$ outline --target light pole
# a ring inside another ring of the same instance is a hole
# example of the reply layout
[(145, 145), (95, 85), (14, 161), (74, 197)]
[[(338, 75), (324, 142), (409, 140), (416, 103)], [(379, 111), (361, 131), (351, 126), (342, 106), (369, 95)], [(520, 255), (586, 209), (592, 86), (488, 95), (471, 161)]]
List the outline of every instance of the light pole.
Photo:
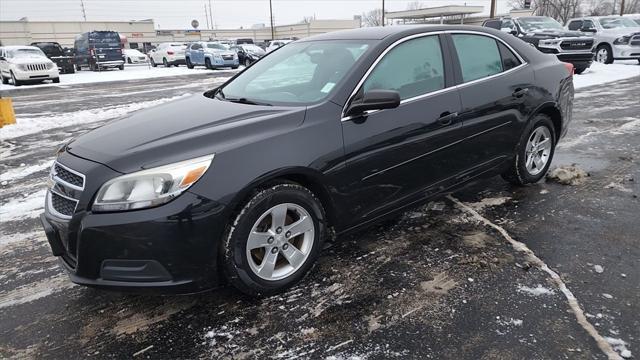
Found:
[(494, 18), (495, 17), (496, 7), (496, 0), (491, 0), (490, 11), (490, 18)]
[(272, 5), (272, 0), (269, 0), (270, 14), (271, 35), (271, 37), (272, 41), (273, 40), (275, 39), (274, 28), (273, 16)]
[(385, 24), (385, 0), (382, 0), (382, 25), (384, 28)]

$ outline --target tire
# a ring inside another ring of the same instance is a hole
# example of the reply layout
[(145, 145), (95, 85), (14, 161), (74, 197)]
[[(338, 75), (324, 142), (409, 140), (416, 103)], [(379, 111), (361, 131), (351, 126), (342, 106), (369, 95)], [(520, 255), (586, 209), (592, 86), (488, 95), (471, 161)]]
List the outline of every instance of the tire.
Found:
[(597, 62), (603, 63), (606, 64), (610, 64), (614, 62), (614, 60), (612, 51), (611, 47), (607, 44), (602, 44), (597, 47), (596, 52), (595, 58)]
[(232, 69), (238, 69), (239, 66), (232, 66)]
[(53, 83), (60, 83), (60, 78), (58, 77), (53, 79)]
[(163, 64), (165, 68), (169, 68), (171, 66), (168, 62), (166, 58), (163, 58)]
[(193, 69), (194, 67), (194, 66), (191, 62), (189, 57), (187, 57), (185, 61), (186, 61), (186, 65), (188, 69)]
[[(556, 143), (556, 137), (554, 124), (549, 117), (543, 114), (537, 114), (527, 127), (522, 136), (516, 148), (516, 154), (508, 170), (502, 174), (503, 179), (515, 185), (522, 186), (540, 181), (546, 174), (553, 159)], [(527, 152), (531, 145), (531, 142), (539, 132), (542, 132), (544, 137), (548, 136), (548, 142), (544, 143), (541, 136), (538, 143), (549, 144), (548, 150), (545, 145), (537, 145), (542, 147), (535, 150), (530, 161)], [(543, 165), (539, 166), (535, 159), (540, 159)], [(527, 161), (531, 162), (529, 168)], [(544, 156), (536, 156), (541, 154)]]
[(119, 66), (118, 67), (119, 70), (124, 70), (124, 64)]
[(131, 58), (127, 58), (127, 62), (128, 64), (132, 64)]
[(16, 79), (14, 74), (11, 70), (11, 79), (14, 86), (21, 86), (22, 84), (22, 82)]
[(251, 65), (251, 61), (247, 58), (246, 57), (244, 63), (245, 67), (249, 67)]
[[(326, 234), (326, 217), (320, 201), (309, 189), (294, 183), (277, 183), (255, 192), (250, 200), (246, 202), (233, 222), (227, 228), (221, 250), (222, 263), (227, 280), (240, 291), (251, 296), (269, 296), (285, 290), (301, 280), (314, 264), (321, 250)], [(306, 218), (307, 229), (313, 224), (312, 229), (287, 239), (287, 226)], [(261, 227), (265, 236), (255, 238), (264, 241), (264, 245), (248, 251), (249, 235)], [(278, 212), (283, 207), (287, 209), (281, 223), (268, 214), (272, 211)], [(258, 269), (266, 259), (274, 259), (275, 267)], [(303, 256), (293, 265), (284, 254)], [(285, 225), (279, 234), (274, 229), (274, 221)], [(295, 218), (306, 211), (305, 217)], [(272, 234), (269, 239), (265, 238)]]
[(2, 84), (9, 84), (9, 78), (5, 78), (4, 76), (0, 74), (0, 77)]
[(150, 62), (151, 66), (155, 68), (156, 66), (157, 68), (157, 65), (153, 59), (154, 58), (150, 57)]
[(588, 69), (588, 65), (587, 67), (575, 67), (574, 70), (575, 74), (581, 74)]
[(211, 62), (209, 58), (206, 58), (205, 61), (205, 67), (210, 70), (213, 70), (213, 65), (212, 67)]
[(81, 66), (77, 64), (75, 66), (75, 70), (77, 71), (81, 71)]
[(68, 72), (70, 74), (74, 74), (75, 72), (75, 71), (74, 67), (71, 67)]

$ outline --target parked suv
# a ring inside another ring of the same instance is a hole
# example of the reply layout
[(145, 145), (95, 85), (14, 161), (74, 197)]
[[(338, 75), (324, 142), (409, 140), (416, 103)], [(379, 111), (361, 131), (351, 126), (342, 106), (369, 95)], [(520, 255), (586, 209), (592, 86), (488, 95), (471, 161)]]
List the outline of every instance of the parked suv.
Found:
[(179, 43), (161, 43), (154, 49), (149, 52), (148, 55), (152, 66), (155, 67), (159, 64), (162, 64), (166, 67), (184, 65), (186, 64), (185, 55), (186, 45)]
[(510, 33), (531, 44), (544, 53), (555, 54), (560, 61), (567, 62), (573, 64), (577, 74), (580, 74), (590, 67), (594, 57), (594, 41), (593, 37), (577, 31), (568, 31), (563, 29), (562, 25), (552, 18), (543, 16), (530, 16), (522, 17), (491, 19), (483, 21), (483, 26), (496, 29)]
[(602, 16), (598, 17), (585, 17), (572, 19), (567, 22), (567, 28), (589, 34), (595, 37), (596, 51), (596, 61), (607, 64), (613, 63), (614, 60), (637, 59), (640, 63), (640, 25), (638, 24), (629, 17), (611, 16)]
[(76, 70), (80, 71), (84, 66), (93, 71), (98, 71), (109, 68), (117, 68), (124, 71), (124, 64), (123, 55), (120, 42), (121, 40), (119, 33), (114, 31), (93, 31), (80, 34), (76, 38), (74, 43), (75, 63)]
[(230, 50), (225, 46), (216, 42), (195, 42), (187, 46), (185, 54), (186, 63), (189, 69), (194, 68), (194, 66), (204, 66), (208, 69), (215, 69), (223, 67), (230, 67), (234, 69), (238, 68), (239, 64), (238, 56), (236, 52)]
[(18, 86), (30, 83), (38, 83), (47, 80), (51, 80), (55, 83), (59, 83), (60, 81), (58, 68), (54, 62), (48, 58), (39, 48), (31, 46), (6, 46), (0, 48), (0, 79), (3, 84), (8, 84), (10, 80), (14, 86)]
[(59, 43), (55, 42), (34, 42), (30, 45), (40, 48), (44, 52), (47, 57), (53, 61), (58, 66), (59, 72), (64, 74), (71, 73), (75, 73), (73, 57), (65, 54), (64, 50)]
[(254, 62), (258, 60), (266, 54), (265, 50), (253, 44), (242, 44), (238, 45), (230, 46), (230, 50), (236, 52), (239, 59), (239, 62), (247, 67), (251, 65)]
[(544, 54), (510, 35), (488, 28), (452, 25), (446, 26), (395, 26), (337, 31), (298, 40), (263, 58), (216, 89), (134, 113), (81, 136), (62, 147), (52, 167), (42, 224), (54, 254), (76, 283), (102, 288), (194, 292), (228, 282), (250, 295), (269, 295), (286, 289), (302, 279), (318, 257), (329, 234), (343, 235), (452, 191), (472, 181), (500, 174), (511, 183), (523, 185), (543, 179), (552, 161), (556, 143), (563, 137), (571, 120), (573, 95), (572, 64), (560, 63), (555, 56)]

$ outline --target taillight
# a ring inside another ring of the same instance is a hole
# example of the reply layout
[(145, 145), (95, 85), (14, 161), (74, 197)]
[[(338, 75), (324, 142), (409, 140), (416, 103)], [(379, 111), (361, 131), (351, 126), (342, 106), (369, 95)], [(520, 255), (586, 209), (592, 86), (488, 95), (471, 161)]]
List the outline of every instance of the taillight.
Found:
[(167, 54), (170, 55), (174, 55), (174, 52), (172, 51), (167, 51)]
[(574, 65), (570, 63), (563, 63), (568, 71), (570, 76), (573, 76), (574, 72)]
[(92, 47), (90, 50), (89, 48), (89, 52), (90, 56), (95, 56), (95, 51)]

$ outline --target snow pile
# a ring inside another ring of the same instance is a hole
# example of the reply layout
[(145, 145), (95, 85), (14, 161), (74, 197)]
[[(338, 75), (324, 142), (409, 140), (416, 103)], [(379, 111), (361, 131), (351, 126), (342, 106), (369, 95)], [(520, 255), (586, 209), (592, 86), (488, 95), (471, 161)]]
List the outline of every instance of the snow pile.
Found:
[[(60, 74), (60, 83), (54, 84), (49, 82), (31, 85), (25, 85), (18, 87), (20, 88), (60, 86), (82, 84), (132, 80), (169, 77), (188, 75), (197, 75), (201, 76), (212, 75), (216, 75), (215, 71), (208, 70), (203, 67), (191, 69), (184, 67), (174, 67), (168, 68), (160, 67), (154, 68), (146, 66), (125, 66), (125, 71), (115, 70), (109, 70), (97, 72), (83, 70), (72, 74)], [(0, 84), (0, 90), (16, 89), (13, 85), (6, 85)], [(240, 70), (230, 70), (229, 72), (235, 73)]]
[(553, 290), (544, 287), (539, 284), (534, 288), (522, 285), (518, 286), (517, 291), (520, 292), (529, 294), (533, 296), (547, 295), (551, 295), (555, 293)]
[(595, 62), (582, 75), (574, 75), (573, 80), (575, 89), (612, 82), (634, 77), (640, 77), (640, 64), (635, 60), (630, 61), (619, 61), (612, 64), (603, 64)]
[(547, 174), (547, 179), (551, 180), (563, 185), (570, 185), (574, 186), (583, 184), (589, 175), (589, 174), (580, 168), (574, 165), (569, 166), (561, 166), (554, 169)]
[(48, 117), (18, 118), (17, 124), (4, 127), (0, 129), (0, 139), (9, 139), (40, 132), (45, 130), (95, 122), (104, 121), (120, 117), (134, 111), (155, 106), (184, 97), (192, 95), (188, 93), (179, 96), (123, 105), (64, 113)]

